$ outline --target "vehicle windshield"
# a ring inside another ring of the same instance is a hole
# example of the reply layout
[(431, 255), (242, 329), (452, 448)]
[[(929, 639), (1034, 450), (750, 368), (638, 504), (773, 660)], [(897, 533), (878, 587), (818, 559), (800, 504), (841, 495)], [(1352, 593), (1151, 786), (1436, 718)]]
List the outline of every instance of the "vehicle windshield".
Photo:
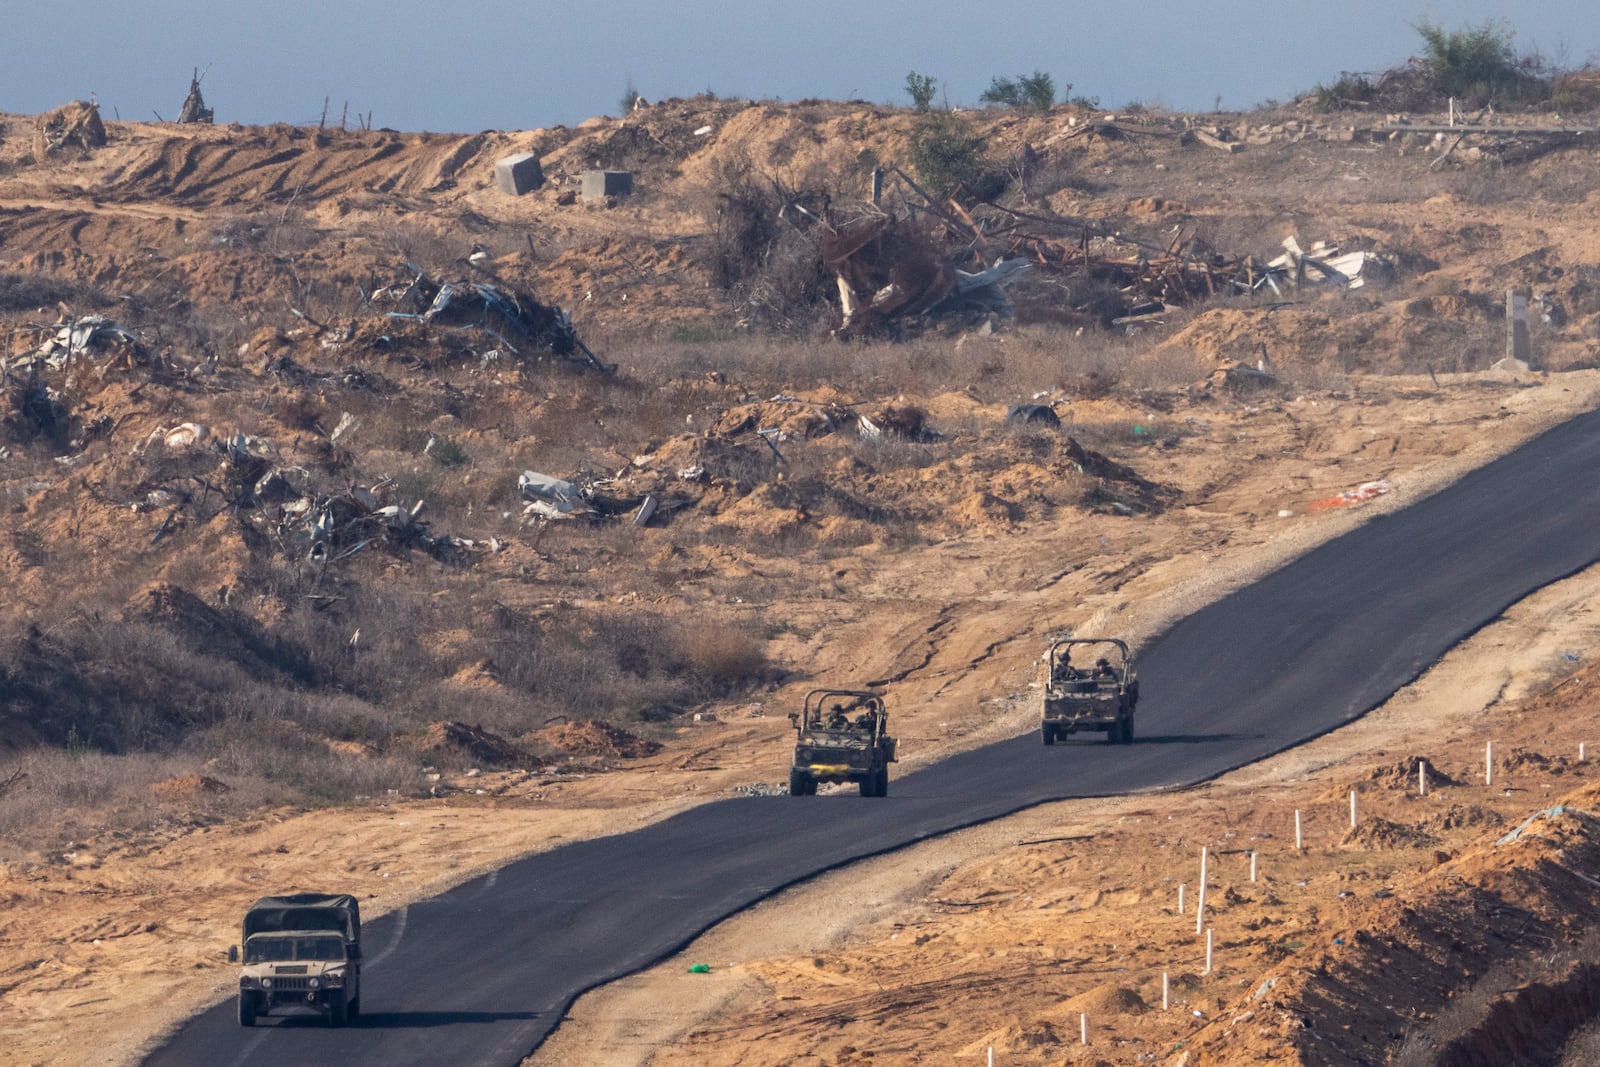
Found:
[(807, 729), (835, 732), (872, 732), (876, 727), (878, 715), (874, 709), (855, 706), (849, 708), (836, 704), (829, 708), (819, 708), (812, 711), (805, 724)]
[(245, 947), (245, 963), (259, 963), (301, 961), (341, 961), (345, 959), (345, 951), (342, 941), (338, 937), (319, 936), (315, 937), (272, 937), (252, 939)]

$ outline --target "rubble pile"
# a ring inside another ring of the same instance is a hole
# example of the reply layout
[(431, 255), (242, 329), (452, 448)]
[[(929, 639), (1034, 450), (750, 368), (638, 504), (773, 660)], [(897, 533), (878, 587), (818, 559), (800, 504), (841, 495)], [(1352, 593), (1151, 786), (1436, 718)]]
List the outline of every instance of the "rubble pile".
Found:
[(74, 101), (55, 110), (41, 115), (36, 119), (33, 137), (33, 156), (38, 163), (46, 163), (52, 154), (67, 148), (77, 148), (84, 152), (106, 145), (107, 137), (97, 102)]

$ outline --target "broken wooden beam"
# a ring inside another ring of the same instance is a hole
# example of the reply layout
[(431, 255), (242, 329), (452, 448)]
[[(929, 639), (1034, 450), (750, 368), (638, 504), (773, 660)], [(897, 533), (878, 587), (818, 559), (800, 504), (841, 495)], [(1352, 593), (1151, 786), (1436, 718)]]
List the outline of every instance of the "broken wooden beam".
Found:
[(1238, 142), (1225, 141), (1220, 138), (1201, 129), (1195, 129), (1191, 131), (1199, 142), (1213, 148), (1232, 154), (1242, 151), (1244, 146)]

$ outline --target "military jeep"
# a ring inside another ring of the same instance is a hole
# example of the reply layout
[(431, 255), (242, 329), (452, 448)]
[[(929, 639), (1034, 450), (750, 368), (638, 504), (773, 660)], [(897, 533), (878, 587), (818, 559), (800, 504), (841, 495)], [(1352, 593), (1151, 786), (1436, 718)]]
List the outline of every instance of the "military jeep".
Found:
[(896, 761), (896, 740), (887, 734), (887, 716), (881, 692), (819, 689), (806, 694), (801, 711), (788, 716), (798, 732), (791, 768), (789, 791), (793, 796), (814, 795), (822, 782), (857, 782), (861, 797), (886, 797), (888, 793), (888, 764)]
[(238, 1024), (248, 1027), (277, 1007), (297, 1006), (323, 1012), (331, 1026), (341, 1026), (360, 1014), (361, 966), (359, 905), (355, 897), (345, 894), (302, 893), (261, 898), (246, 912), (241, 929), (241, 944), (230, 947), (229, 960), (242, 963), (238, 999)]
[[(1128, 644), (1117, 638), (1064, 638), (1053, 641), (1045, 658), (1047, 677), (1043, 695), (1041, 732), (1044, 745), (1053, 745), (1059, 739), (1079, 731), (1105, 731), (1107, 742), (1127, 744), (1134, 738), (1134, 714), (1140, 690)], [(1071, 661), (1074, 651), (1084, 652), (1077, 666)]]

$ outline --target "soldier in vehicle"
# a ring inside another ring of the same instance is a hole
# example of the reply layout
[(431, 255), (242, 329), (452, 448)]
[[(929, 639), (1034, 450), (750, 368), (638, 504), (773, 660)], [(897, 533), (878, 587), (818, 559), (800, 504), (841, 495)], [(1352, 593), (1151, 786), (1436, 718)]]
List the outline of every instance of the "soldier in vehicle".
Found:
[(1080, 672), (1070, 664), (1070, 651), (1064, 651), (1059, 663), (1058, 674), (1058, 680), (1070, 681), (1080, 678)]
[(837, 703), (831, 707), (825, 728), (831, 730), (847, 729), (849, 724), (843, 705)]
[(854, 725), (856, 729), (870, 732), (875, 729), (877, 716), (873, 709), (869, 708), (854, 719)]
[(1094, 673), (1094, 677), (1118, 680), (1120, 679), (1116, 670), (1104, 656), (1096, 660)]

